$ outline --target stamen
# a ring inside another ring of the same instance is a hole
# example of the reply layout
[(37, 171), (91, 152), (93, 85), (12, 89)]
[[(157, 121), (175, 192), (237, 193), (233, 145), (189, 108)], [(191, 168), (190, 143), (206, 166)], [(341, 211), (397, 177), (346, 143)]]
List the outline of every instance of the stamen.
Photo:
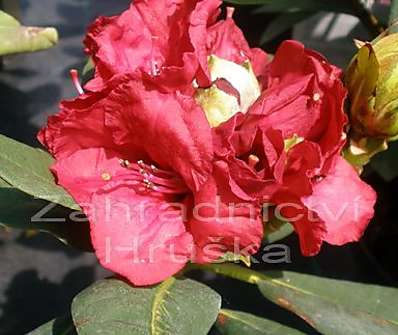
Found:
[(254, 169), (256, 165), (260, 162), (260, 159), (255, 155), (250, 155), (248, 158), (248, 165), (252, 168)]
[(155, 77), (160, 75), (160, 69), (158, 63), (155, 61), (151, 61), (151, 75)]
[(150, 62), (150, 66), (149, 75), (155, 77), (160, 75), (161, 69), (157, 60), (155, 60), (154, 51), (154, 46), (159, 38), (158, 36), (152, 36), (152, 45)]
[(71, 71), (70, 69), (70, 74), (73, 84), (80, 95), (84, 94), (84, 91), (82, 87), (79, 79), (79, 75), (77, 70), (76, 69), (72, 69)]
[(131, 163), (124, 160), (120, 160), (121, 166), (126, 168), (130, 171), (129, 175), (140, 184), (144, 187), (144, 190), (149, 191), (154, 191), (165, 194), (182, 194), (190, 191), (189, 190), (181, 179), (172, 172), (160, 169), (153, 165), (147, 165), (144, 161), (140, 160), (135, 163)]
[(121, 166), (127, 168), (130, 164), (131, 163), (127, 160), (120, 159), (119, 161)]
[(326, 177), (322, 175), (318, 175), (313, 177), (313, 182), (318, 183), (322, 181), (322, 180)]

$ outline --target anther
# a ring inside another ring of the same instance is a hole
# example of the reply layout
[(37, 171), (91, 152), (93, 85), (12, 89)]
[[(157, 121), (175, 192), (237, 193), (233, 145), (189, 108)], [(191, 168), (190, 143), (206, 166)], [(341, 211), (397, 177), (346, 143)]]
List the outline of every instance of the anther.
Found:
[(315, 93), (313, 96), (313, 100), (316, 102), (318, 102), (320, 100), (321, 96), (319, 93)]
[(101, 178), (105, 181), (110, 181), (112, 178), (111, 174), (107, 172), (105, 172), (101, 174)]
[(154, 77), (159, 75), (160, 73), (160, 69), (158, 63), (156, 61), (152, 61), (151, 64), (151, 75), (154, 76)]
[(126, 160), (120, 159), (119, 161), (121, 166), (125, 168), (129, 167), (130, 163), (128, 160)]
[(325, 177), (326, 176), (320, 175), (313, 177), (313, 181), (317, 183), (321, 182)]

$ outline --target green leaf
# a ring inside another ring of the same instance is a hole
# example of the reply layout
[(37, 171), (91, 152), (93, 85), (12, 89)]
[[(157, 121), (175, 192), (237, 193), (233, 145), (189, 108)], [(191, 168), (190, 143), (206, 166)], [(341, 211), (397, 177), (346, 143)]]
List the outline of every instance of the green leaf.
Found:
[(158, 286), (143, 288), (135, 288), (122, 281), (115, 279), (101, 280), (79, 294), (72, 303), (72, 316), (79, 335), (105, 334), (120, 335), (206, 335), (216, 320), (220, 308), (221, 300), (219, 295), (207, 286), (189, 279), (182, 279), (170, 278)]
[(2, 11), (0, 11), (0, 55), (6, 55), (18, 53), (31, 52), (47, 49), (55, 45), (58, 41), (58, 34), (55, 28), (26, 27), (21, 25), (16, 19)]
[(314, 12), (305, 12), (300, 11), (296, 12), (291, 12), (285, 13), (280, 15), (270, 22), (266, 29), (263, 33), (261, 37), (260, 44), (263, 44), (268, 42), (286, 31), (295, 25), (315, 14)]
[(82, 221), (82, 214), (76, 216), (81, 220), (78, 223), (71, 219), (72, 210), (39, 199), (35, 199), (29, 195), (11, 187), (0, 187), (0, 225), (16, 229), (33, 230), (37, 230), (52, 234), (63, 242), (85, 251), (92, 251), (88, 221)]
[(247, 313), (236, 311), (222, 309), (217, 320), (216, 327), (222, 335), (297, 335), (305, 335), (304, 333), (271, 320), (258, 317)]
[(268, 244), (272, 244), (281, 240), (289, 236), (294, 232), (294, 228), (291, 224), (287, 223), (285, 223), (278, 229), (267, 234), (266, 235), (264, 239), (264, 242)]
[(66, 317), (59, 318), (52, 320), (36, 329), (28, 333), (27, 335), (77, 335), (77, 333), (73, 323), (70, 316)]
[[(398, 290), (393, 288), (335, 280), (308, 275), (288, 272), (284, 272), (282, 276), (261, 280), (257, 282), (259, 289), (266, 298), (298, 315), (321, 333), (325, 335), (394, 335), (398, 334), (398, 310), (395, 305), (398, 300)], [(271, 276), (273, 274), (265, 274)]]
[(4, 180), (0, 178), (0, 188), (11, 187), (11, 185), (9, 184)]
[(66, 191), (62, 188), (56, 185), (52, 174), (49, 169), (53, 162), (52, 157), (47, 153), (37, 148), (33, 148), (4, 136), (0, 134), (0, 177), (14, 187), (34, 197), (56, 203), (69, 208), (79, 210), (80, 208)]

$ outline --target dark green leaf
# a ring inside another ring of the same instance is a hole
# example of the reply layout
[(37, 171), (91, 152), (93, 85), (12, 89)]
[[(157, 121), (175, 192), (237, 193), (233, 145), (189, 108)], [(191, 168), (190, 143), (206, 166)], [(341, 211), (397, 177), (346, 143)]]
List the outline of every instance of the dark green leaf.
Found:
[(281, 278), (275, 278), (271, 280), (262, 280), (258, 282), (258, 287), (264, 296), (284, 308), (289, 310), (302, 318), (321, 333), (327, 335), (398, 335), (398, 312), (396, 305), (398, 298), (398, 290), (393, 288), (342, 281), (295, 273), (285, 272)]
[(182, 279), (170, 278), (158, 286), (143, 288), (135, 288), (122, 281), (114, 279), (104, 280), (96, 283), (78, 295), (74, 300), (72, 306), (72, 316), (79, 335), (105, 334), (120, 335), (155, 335), (206, 335), (217, 318), (221, 302), (220, 296), (211, 289), (204, 285), (189, 279)]
[(304, 12), (298, 11), (300, 12), (291, 12), (282, 14), (277, 17), (273, 20), (269, 24), (264, 32), (261, 37), (260, 43), (263, 44), (273, 39), (286, 31), (295, 25), (315, 14), (312, 12)]
[(286, 222), (282, 222), (278, 223), (270, 222), (265, 225), (265, 235), (264, 242), (267, 244), (272, 244), (281, 240), (289, 236), (294, 232), (294, 228), (291, 224)]
[(0, 55), (5, 55), (26, 52), (32, 52), (50, 48), (56, 44), (58, 40), (58, 35), (55, 28), (50, 28), (28, 27), (21, 26), (19, 22), (11, 16), (0, 10)]
[(34, 197), (56, 203), (66, 207), (79, 210), (79, 207), (65, 190), (55, 184), (54, 178), (49, 169), (53, 162), (52, 157), (47, 153), (37, 148), (33, 148), (4, 136), (0, 134), (0, 177), (14, 187)]
[(258, 317), (247, 313), (222, 309), (217, 320), (216, 326), (222, 335), (304, 335), (304, 333), (286, 326), (274, 321)]
[(73, 323), (70, 316), (66, 317), (65, 317), (54, 319), (27, 334), (28, 335), (77, 335), (77, 333)]
[(64, 207), (38, 199), (35, 199), (27, 194), (11, 187), (0, 187), (0, 225), (12, 228), (28, 230), (37, 230), (50, 233), (58, 238), (65, 243), (76, 247), (83, 250), (92, 251), (88, 222), (84, 222), (84, 216), (75, 212), (76, 216), (80, 221), (72, 220), (71, 217), (72, 211)]

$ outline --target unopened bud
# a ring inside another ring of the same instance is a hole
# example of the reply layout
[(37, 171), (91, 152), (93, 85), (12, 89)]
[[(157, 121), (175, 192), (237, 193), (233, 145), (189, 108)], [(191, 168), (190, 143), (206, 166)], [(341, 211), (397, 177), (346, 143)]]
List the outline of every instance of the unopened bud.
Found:
[(392, 34), (379, 39), (373, 43), (364, 43), (350, 65), (347, 72), (346, 81), (349, 92), (351, 105), (350, 108), (350, 113), (352, 129), (357, 137), (383, 139), (389, 141), (398, 139), (398, 34)]

